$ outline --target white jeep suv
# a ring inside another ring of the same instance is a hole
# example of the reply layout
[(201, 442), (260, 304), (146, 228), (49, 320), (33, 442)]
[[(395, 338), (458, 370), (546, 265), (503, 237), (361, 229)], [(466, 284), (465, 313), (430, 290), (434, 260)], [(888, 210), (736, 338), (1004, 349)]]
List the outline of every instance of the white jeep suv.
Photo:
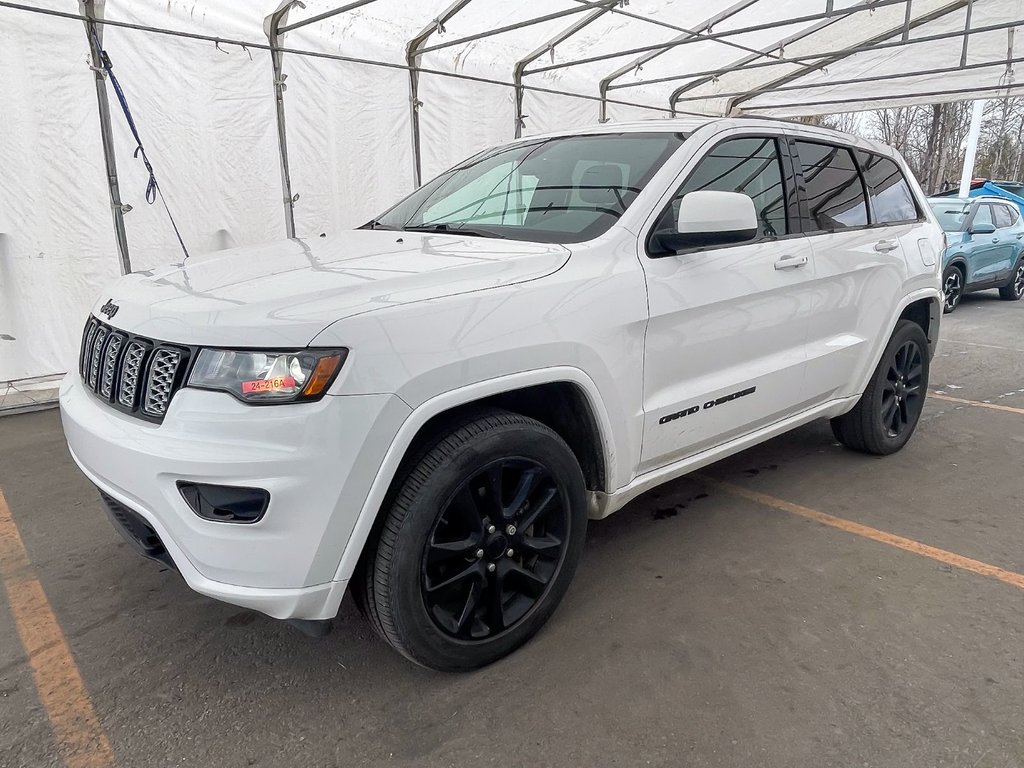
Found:
[(62, 420), (73, 457), (99, 490), (117, 528), (144, 554), (173, 565), (195, 591), (318, 631), (329, 625), (349, 587), (380, 636), (414, 662), (438, 669), (470, 669), (503, 657), (536, 633), (561, 601), (581, 556), (587, 519), (609, 515), (646, 490), (814, 419), (830, 417), (837, 440), (854, 450), (886, 455), (904, 446), (919, 420), (941, 316), (941, 231), (902, 158), (888, 147), (815, 127), (758, 118), (626, 123), (530, 138), (485, 151), (438, 177), (356, 231), (224, 251), (120, 279), (99, 298), (85, 327), (78, 366), (61, 385)]

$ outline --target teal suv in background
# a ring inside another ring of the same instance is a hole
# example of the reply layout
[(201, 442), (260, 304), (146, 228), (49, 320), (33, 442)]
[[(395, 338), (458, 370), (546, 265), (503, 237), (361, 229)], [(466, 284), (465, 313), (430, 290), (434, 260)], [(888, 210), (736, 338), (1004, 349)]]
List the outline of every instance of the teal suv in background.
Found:
[(1015, 301), (1024, 296), (1024, 220), (1016, 206), (1004, 199), (993, 197), (960, 198), (938, 197), (927, 200), (946, 233), (947, 245), (945, 253), (943, 278), (944, 312), (951, 312), (958, 306), (964, 293), (989, 289), (998, 289), (1001, 299)]

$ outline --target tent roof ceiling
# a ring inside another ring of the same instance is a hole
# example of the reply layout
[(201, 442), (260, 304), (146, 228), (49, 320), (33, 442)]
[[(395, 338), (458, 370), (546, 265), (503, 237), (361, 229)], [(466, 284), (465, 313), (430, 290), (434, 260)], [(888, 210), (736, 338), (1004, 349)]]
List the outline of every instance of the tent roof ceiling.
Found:
[(291, 6), (286, 25), (305, 25), (286, 36), (284, 45), (315, 49), (327, 43), (351, 53), (350, 40), (370, 41), (360, 55), (400, 65), (406, 64), (406, 44), (423, 31), (427, 36), (416, 62), (419, 66), (469, 75), (510, 78), (517, 64), (526, 58), (524, 84), (596, 96), (605, 89), (609, 98), (667, 109), (671, 100), (680, 112), (716, 115), (737, 111), (788, 116), (1022, 93), (1024, 88), (1013, 80), (1013, 67), (1024, 55), (1024, 36), (1013, 46), (1014, 25), (1024, 25), (1024, 0), (705, 0), (699, 4), (688, 0), (531, 0), (417, 0), (361, 0), (340, 4), (335, 0), (308, 0), (305, 7)]
[[(743, 112), (782, 116), (816, 114), (919, 103), (1024, 94), (1024, 84), (1014, 81), (1014, 66), (1024, 59), (1024, 35), (1014, 43), (1015, 26), (1024, 26), (1024, 0), (701, 0), (403, 0), (281, 0), (280, 45), (290, 54), (304, 52), (365, 61), (511, 85), (520, 81), (527, 89), (550, 90), (644, 106), (656, 111), (716, 115)], [(168, 26), (192, 20), (197, 7), (216, 14), (203, 25), (221, 35), (266, 47), (260, 14), (275, 11), (272, 0), (258, 10), (249, 5), (230, 8), (187, 0), (167, 0)], [(19, 6), (73, 16), (71, 0), (0, 0), (0, 6)], [(115, 10), (106, 19), (113, 24), (133, 23)], [(420, 36), (419, 54), (408, 59), (409, 42)]]

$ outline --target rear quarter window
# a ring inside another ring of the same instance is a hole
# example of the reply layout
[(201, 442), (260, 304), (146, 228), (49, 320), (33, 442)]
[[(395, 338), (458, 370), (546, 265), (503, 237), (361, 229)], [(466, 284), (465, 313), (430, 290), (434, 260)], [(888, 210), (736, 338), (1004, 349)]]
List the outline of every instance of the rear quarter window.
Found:
[(1013, 223), (1012, 215), (1009, 207), (1005, 205), (994, 205), (995, 226), (1000, 229), (1011, 227)]
[(871, 207), (873, 224), (889, 224), (916, 221), (920, 219), (920, 214), (909, 183), (897, 163), (888, 158), (875, 154), (857, 150), (857, 158), (863, 172), (868, 191)]

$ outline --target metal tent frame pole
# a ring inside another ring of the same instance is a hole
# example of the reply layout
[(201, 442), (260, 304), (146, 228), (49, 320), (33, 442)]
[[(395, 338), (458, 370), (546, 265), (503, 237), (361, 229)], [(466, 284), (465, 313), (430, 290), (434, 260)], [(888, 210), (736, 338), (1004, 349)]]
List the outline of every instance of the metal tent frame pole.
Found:
[[(523, 104), (525, 92), (522, 82), (525, 69), (537, 59), (549, 51), (553, 53), (554, 48), (609, 12), (620, 0), (605, 0), (605, 4), (594, 8), (590, 13), (546, 41), (517, 62), (513, 69), (514, 101), (515, 110), (514, 121), (514, 135), (517, 139), (521, 137), (524, 126)], [(602, 114), (604, 110), (604, 103), (602, 99)], [(747, 0), (752, 2), (757, 0)]]
[[(601, 100), (600, 109), (600, 122), (607, 122), (607, 94), (614, 81), (632, 71), (638, 71), (643, 65), (664, 54), (669, 49), (660, 49), (642, 54), (600, 80), (598, 88)], [(717, 24), (756, 4), (760, 0), (740, 0), (738, 2), (702, 22), (691, 31), (686, 31), (674, 38), (673, 42), (682, 40), (709, 32)]]
[(103, 19), (103, 0), (79, 0), (79, 7), (85, 23), (95, 81), (100, 132), (104, 158), (105, 172), (111, 209), (115, 239), (118, 250), (120, 268), (122, 276), (132, 271), (124, 218), (124, 214), (131, 208), (121, 202), (109, 106), (107, 95), (105, 74), (101, 66), (100, 48), (103, 36), (103, 26), (96, 21)]
[(280, 168), (284, 209), (284, 218), (286, 237), (290, 239), (295, 238), (294, 205), (298, 197), (293, 194), (291, 181), (286, 130), (286, 117), (284, 104), (285, 78), (283, 71), (283, 52), (280, 46), (282, 33), (281, 24), (286, 21), (290, 10), (297, 0), (282, 0), (275, 11), (264, 19), (264, 30), (267, 36), (271, 53)]
[(422, 105), (418, 95), (420, 69), (417, 65), (417, 60), (423, 52), (422, 48), (433, 33), (444, 31), (444, 24), (468, 5), (471, 0), (456, 0), (406, 44), (406, 62), (409, 75), (409, 95), (411, 132), (413, 163), (413, 180), (414, 188), (418, 188), (421, 184), (422, 169), (419, 109)]

